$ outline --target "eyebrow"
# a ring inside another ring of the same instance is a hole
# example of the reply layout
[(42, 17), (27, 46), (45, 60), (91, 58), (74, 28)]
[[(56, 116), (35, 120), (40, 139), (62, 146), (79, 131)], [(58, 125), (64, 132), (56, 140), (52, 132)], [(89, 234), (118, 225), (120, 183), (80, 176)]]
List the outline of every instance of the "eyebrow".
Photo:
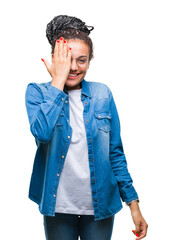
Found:
[(77, 59), (84, 57), (88, 58), (87, 57), (86, 55), (82, 55), (84, 56), (79, 56)]

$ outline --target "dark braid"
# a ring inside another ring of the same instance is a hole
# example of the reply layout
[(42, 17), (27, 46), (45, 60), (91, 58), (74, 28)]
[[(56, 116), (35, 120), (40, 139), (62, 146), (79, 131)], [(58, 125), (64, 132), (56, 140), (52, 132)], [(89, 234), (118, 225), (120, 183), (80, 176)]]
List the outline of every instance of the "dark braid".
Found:
[(90, 51), (89, 52), (89, 62), (93, 57), (93, 45), (92, 41), (88, 35), (90, 34), (90, 33), (94, 28), (95, 27), (85, 25), (85, 22), (83, 22), (78, 18), (65, 15), (61, 15), (54, 17), (47, 25), (46, 32), (46, 36), (48, 40), (52, 47), (52, 53), (54, 52), (54, 48), (55, 46), (56, 40), (62, 37), (66, 39), (79, 39), (84, 41), (88, 46)]

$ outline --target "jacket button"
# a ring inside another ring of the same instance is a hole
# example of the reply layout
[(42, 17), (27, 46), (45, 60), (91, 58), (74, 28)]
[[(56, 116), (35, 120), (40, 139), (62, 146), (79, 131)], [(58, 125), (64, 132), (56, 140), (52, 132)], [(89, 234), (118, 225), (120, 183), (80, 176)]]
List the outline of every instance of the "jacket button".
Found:
[(94, 159), (90, 159), (91, 163), (93, 160)]
[(91, 139), (89, 139), (89, 142), (91, 142)]
[(64, 102), (67, 103), (69, 101), (67, 100)]
[(65, 98), (62, 98), (62, 102), (64, 99)]
[(67, 137), (70, 138), (70, 136)]
[(62, 158), (64, 158), (64, 155), (62, 155)]
[(54, 197), (56, 197), (55, 193), (53, 196)]
[(97, 202), (97, 199), (94, 199), (95, 202)]
[(84, 103), (87, 105), (87, 102)]
[(88, 120), (85, 121), (88, 122)]
[(94, 181), (95, 181), (95, 179), (91, 179)]
[(56, 175), (59, 177), (59, 174)]

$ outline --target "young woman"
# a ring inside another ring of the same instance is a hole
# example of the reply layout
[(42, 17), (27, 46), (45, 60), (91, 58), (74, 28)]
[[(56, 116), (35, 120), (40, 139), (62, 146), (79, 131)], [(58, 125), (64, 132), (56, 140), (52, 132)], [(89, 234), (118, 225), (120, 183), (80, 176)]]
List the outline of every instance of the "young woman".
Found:
[(139, 199), (136, 191), (132, 184), (133, 182), (127, 168), (127, 164), (120, 136), (120, 126), (118, 114), (112, 93), (108, 86), (102, 83), (87, 81), (84, 78), (89, 67), (90, 62), (93, 57), (93, 45), (89, 35), (93, 28), (88, 26), (78, 18), (65, 15), (61, 15), (56, 17), (47, 24), (46, 35), (52, 47), (52, 65), (46, 59), (42, 59), (47, 69), (51, 76), (51, 81), (46, 83), (29, 83), (26, 90), (26, 105), (30, 126), (31, 132), (35, 138), (37, 148), (30, 185), (29, 198), (38, 204), (40, 213), (43, 214), (46, 239), (51, 240), (77, 240), (79, 236), (83, 240), (107, 240), (111, 239), (114, 221), (114, 215), (123, 208), (121, 200), (127, 203), (130, 207), (133, 220), (136, 228), (133, 232), (137, 237), (137, 239), (145, 238), (148, 226), (141, 213), (138, 205)]

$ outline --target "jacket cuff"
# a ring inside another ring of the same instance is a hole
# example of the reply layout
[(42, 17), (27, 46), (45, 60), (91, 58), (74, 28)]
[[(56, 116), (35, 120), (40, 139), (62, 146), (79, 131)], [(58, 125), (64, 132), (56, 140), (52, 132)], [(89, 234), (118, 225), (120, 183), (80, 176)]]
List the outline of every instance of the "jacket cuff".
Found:
[(138, 195), (134, 187), (133, 186), (132, 184), (130, 187), (128, 187), (121, 189), (121, 195), (123, 202), (130, 202), (135, 199), (139, 199)]
[(60, 103), (62, 100), (62, 98), (65, 99), (67, 98), (67, 94), (63, 91), (51, 85), (50, 84), (49, 89), (44, 99), (45, 100), (47, 100), (56, 104)]
[(137, 201), (139, 204), (139, 199), (135, 199), (129, 202), (126, 202), (126, 205), (129, 206), (132, 202)]

